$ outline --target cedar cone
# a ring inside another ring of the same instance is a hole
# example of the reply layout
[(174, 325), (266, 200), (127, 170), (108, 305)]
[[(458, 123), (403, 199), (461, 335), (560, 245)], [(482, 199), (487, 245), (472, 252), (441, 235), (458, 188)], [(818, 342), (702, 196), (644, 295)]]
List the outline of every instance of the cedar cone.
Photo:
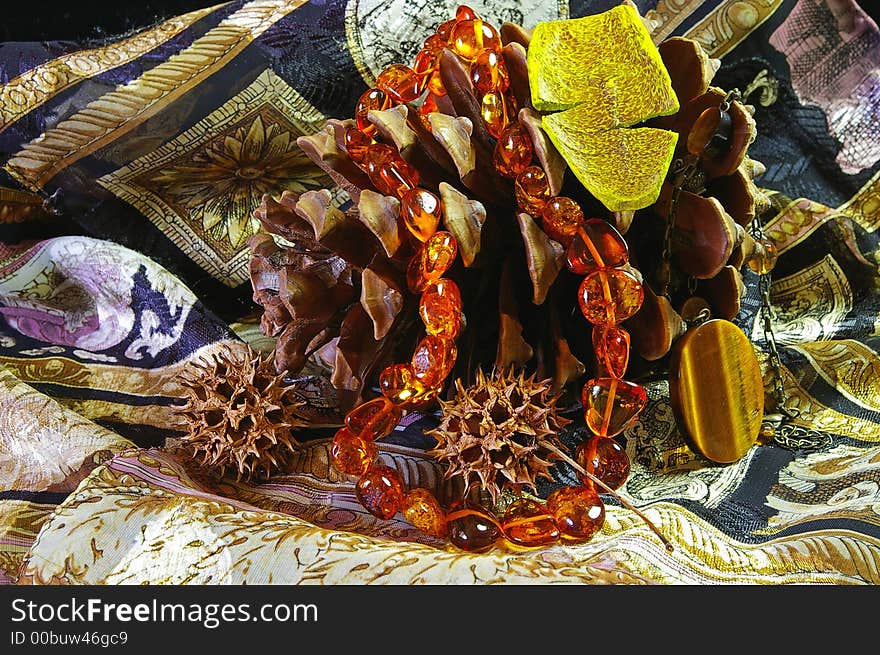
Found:
[[(460, 377), (471, 383), (476, 369), (524, 368), (552, 381), (553, 392), (572, 389), (594, 363), (589, 325), (581, 318), (576, 299), (580, 279), (564, 266), (564, 247), (542, 230), (540, 218), (518, 211), (512, 181), (497, 174), (492, 160), (495, 143), (479, 115), (481, 106), (465, 64), (448, 48), (439, 59), (438, 70), (447, 94), (433, 99), (437, 111), (422, 112), (420, 100), (369, 113), (378, 141), (390, 144), (419, 172), (419, 185), (441, 197), (444, 208), (443, 228), (457, 237), (460, 256), (446, 275), (459, 284), (466, 317), (476, 317), (458, 339), (459, 358), (450, 380)], [(378, 193), (365, 173), (347, 156), (343, 134), (355, 121), (330, 119), (318, 133), (298, 138), (298, 145), (351, 197), (352, 205), (345, 211), (338, 208), (329, 189), (265, 198), (255, 214), (266, 231), (251, 238), (250, 272), (255, 301), (264, 307), (263, 330), (278, 337), (275, 358), (277, 370), (296, 374), (315, 350), (333, 366), (332, 383), (339, 392), (341, 414), (357, 404), (377, 383), (379, 372), (390, 363), (408, 361), (423, 329), (416, 317), (419, 297), (407, 289), (404, 266), (415, 247), (398, 218), (398, 199)], [(568, 166), (541, 127), (541, 114), (532, 108), (526, 61), (530, 35), (514, 23), (501, 27), (502, 57), (510, 77), (509, 95), (535, 146), (535, 158), (547, 174), (552, 194), (575, 198), (587, 216), (600, 216), (616, 225), (628, 243), (632, 262), (644, 276), (645, 302), (639, 312), (623, 324), (633, 336), (630, 378), (661, 373), (673, 342), (685, 331), (685, 322), (705, 308), (714, 316), (732, 318), (739, 310), (744, 287), (739, 270), (755, 252), (755, 244), (745, 228), (764, 204), (752, 180), (764, 168), (745, 155), (755, 131), (748, 106), (732, 101), (735, 136), (723, 163), (697, 160), (697, 173), (681, 194), (672, 237), (672, 260), (660, 261), (675, 169), (696, 159), (686, 151), (687, 136), (702, 108), (719, 104), (725, 92), (708, 85), (718, 67), (694, 40), (674, 37), (658, 47), (682, 106), (677, 114), (648, 122), (680, 133), (678, 153), (660, 198), (650, 207), (634, 212), (609, 213), (567, 170)]]
[(438, 427), (426, 432), (437, 440), (437, 446), (428, 453), (446, 467), (445, 478), (460, 478), (464, 485), (464, 496), (475, 483), (490, 494), (494, 504), (503, 489), (512, 486), (527, 486), (535, 493), (538, 478), (553, 479), (550, 470), (558, 456), (554, 451), (566, 449), (555, 435), (571, 421), (558, 415), (556, 404), (559, 397), (551, 392), (552, 381), (548, 379), (536, 382), (534, 373), (527, 378), (523, 372), (494, 372), (488, 377), (479, 369), (475, 385), (465, 388), (460, 379), (455, 380), (456, 395), (451, 401), (441, 401), (442, 418)]
[(305, 424), (294, 412), (302, 403), (294, 400), (291, 393), (295, 385), (284, 384), (283, 375), (276, 375), (271, 357), (257, 354), (248, 346), (241, 348), (226, 347), (212, 358), (185, 371), (179, 378), (187, 396), (187, 403), (177, 409), (187, 427), (188, 433), (181, 439), (182, 443), (196, 458), (200, 457), (204, 465), (223, 475), (228, 467), (234, 468), (239, 480), (258, 476), (265, 479), (288, 454), (299, 447), (292, 430)]

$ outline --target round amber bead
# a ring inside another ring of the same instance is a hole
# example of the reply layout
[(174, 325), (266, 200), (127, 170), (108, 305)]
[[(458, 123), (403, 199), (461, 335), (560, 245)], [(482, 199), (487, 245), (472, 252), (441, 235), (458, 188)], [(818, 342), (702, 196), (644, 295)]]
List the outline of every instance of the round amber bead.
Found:
[(494, 165), (499, 174), (511, 178), (515, 178), (531, 164), (533, 156), (533, 146), (529, 135), (526, 129), (518, 120), (510, 124), (499, 136), (494, 151)]
[(377, 464), (368, 469), (360, 478), (355, 487), (356, 495), (363, 506), (372, 514), (383, 519), (388, 519), (394, 516), (401, 507), (403, 500), (403, 483), (397, 471), (385, 465)]
[(463, 59), (469, 62), (474, 60), (481, 50), (485, 48), (501, 51), (502, 46), (500, 37), (494, 28), (480, 19), (476, 18), (468, 20), (459, 20), (451, 31), (449, 42), (454, 52)]
[(454, 340), (443, 337), (429, 334), (420, 341), (414, 352), (410, 367), (417, 380), (424, 386), (431, 388), (441, 385), (452, 370), (456, 360), (457, 350)]
[(581, 396), (586, 424), (595, 435), (605, 437), (612, 437), (620, 433), (633, 423), (643, 409), (647, 401), (645, 389), (641, 385), (616, 378), (605, 377), (589, 379), (583, 387)]
[(571, 486), (554, 490), (547, 498), (546, 505), (548, 512), (554, 519), (560, 531), (560, 536), (565, 540), (575, 542), (589, 541), (601, 529), (605, 519), (605, 506), (592, 486)]
[(570, 244), (578, 230), (584, 223), (584, 215), (579, 205), (573, 199), (563, 196), (558, 196), (548, 199), (542, 210), (542, 226), (545, 233), (552, 238), (566, 246)]
[(470, 75), (476, 92), (480, 94), (486, 94), (497, 91), (504, 92), (509, 88), (509, 77), (503, 60), (498, 50), (483, 48), (478, 54), (470, 66)]
[(540, 503), (523, 498), (513, 502), (506, 510), (502, 523), (502, 528), (506, 539), (516, 547), (525, 548), (534, 548), (546, 546), (553, 543), (559, 538), (560, 532), (554, 520)]
[(775, 266), (778, 256), (778, 251), (773, 241), (765, 238), (756, 242), (755, 247), (755, 251), (748, 263), (749, 268), (758, 274), (763, 275), (771, 272)]
[(425, 241), (410, 261), (407, 270), (407, 281), (409, 289), (415, 293), (421, 292), (431, 283), (440, 279), (452, 265), (457, 254), (457, 241), (451, 233), (444, 231), (437, 231)]
[(375, 88), (371, 88), (363, 93), (356, 104), (355, 113), (356, 126), (367, 135), (371, 136), (376, 133), (376, 128), (368, 119), (368, 112), (372, 110), (383, 110), (388, 108), (391, 104), (390, 100), (384, 92)]
[[(586, 470), (613, 490), (619, 489), (626, 481), (629, 475), (631, 466), (629, 457), (624, 449), (616, 440), (606, 437), (590, 437), (578, 446), (575, 453), (575, 460)], [(593, 482), (586, 476), (580, 476), (583, 483), (589, 486)], [(599, 487), (597, 491), (602, 494), (603, 489)]]
[(418, 488), (409, 491), (404, 498), (401, 510), (405, 519), (415, 527), (426, 534), (439, 538), (445, 537), (447, 533), (447, 521), (445, 512), (431, 492), (422, 488)]
[(379, 387), (383, 395), (393, 403), (399, 405), (404, 405), (420, 402), (426, 394), (427, 389), (417, 380), (409, 365), (405, 364), (392, 364), (383, 369), (379, 377)]
[(587, 320), (595, 325), (617, 325), (634, 315), (640, 308), (644, 299), (644, 290), (640, 281), (632, 274), (622, 269), (598, 269), (584, 278), (579, 288), (578, 299), (581, 310)]
[(547, 179), (543, 169), (537, 166), (528, 166), (516, 176), (515, 185), (515, 195), (519, 209), (534, 216), (540, 216), (543, 209), (550, 197), (550, 192)]
[(442, 213), (442, 203), (438, 197), (426, 189), (416, 187), (406, 191), (401, 198), (400, 211), (400, 216), (408, 230), (420, 241), (424, 242), (436, 232)]
[(359, 405), (350, 411), (345, 417), (345, 424), (353, 432), (369, 439), (378, 439), (390, 433), (402, 418), (402, 410), (385, 397), (378, 397)]
[(499, 91), (490, 91), (482, 96), (481, 105), (481, 116), (488, 131), (496, 139), (500, 137), (509, 123), (507, 111), (503, 93)]
[(624, 265), (629, 262), (628, 247), (622, 235), (608, 221), (598, 218), (592, 218), (587, 220), (580, 225), (568, 246), (566, 254), (568, 269), (577, 274), (586, 275), (599, 268), (613, 268)]
[(377, 88), (385, 93), (394, 103), (405, 103), (416, 99), (421, 93), (419, 77), (413, 69), (403, 64), (392, 64), (379, 74), (376, 81)]
[(457, 547), (468, 552), (480, 553), (489, 551), (503, 535), (502, 528), (494, 518), (480, 509), (464, 506), (453, 506), (447, 516), (447, 522), (450, 542)]
[(348, 475), (359, 476), (366, 472), (378, 456), (378, 451), (374, 442), (370, 439), (350, 431), (346, 426), (337, 431), (331, 443), (330, 450), (330, 458), (333, 465), (338, 471)]
[(597, 325), (593, 327), (592, 338), (593, 346), (596, 357), (599, 373), (603, 376), (622, 378), (628, 365), (630, 350), (630, 337), (628, 331), (616, 326), (601, 326)]

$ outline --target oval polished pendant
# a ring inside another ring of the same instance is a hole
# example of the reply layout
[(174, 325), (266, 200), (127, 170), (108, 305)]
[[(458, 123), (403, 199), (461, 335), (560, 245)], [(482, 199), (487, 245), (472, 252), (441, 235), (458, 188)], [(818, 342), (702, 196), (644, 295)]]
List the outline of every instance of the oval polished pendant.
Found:
[(671, 357), (669, 378), (670, 398), (678, 425), (694, 450), (713, 462), (732, 463), (741, 458), (756, 442), (764, 414), (764, 391), (760, 367), (753, 348), (745, 334), (733, 323), (720, 319), (713, 319), (690, 329), (677, 342)]

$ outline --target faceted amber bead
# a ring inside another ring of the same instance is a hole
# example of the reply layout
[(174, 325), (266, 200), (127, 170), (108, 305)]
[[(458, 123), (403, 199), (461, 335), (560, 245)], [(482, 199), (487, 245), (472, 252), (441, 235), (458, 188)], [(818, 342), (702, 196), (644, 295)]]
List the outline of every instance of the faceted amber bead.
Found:
[(410, 290), (415, 293), (423, 291), (427, 285), (440, 279), (452, 265), (457, 254), (457, 241), (450, 232), (438, 231), (428, 238), (410, 261), (407, 271), (407, 280)]
[(426, 189), (416, 187), (406, 191), (401, 198), (400, 211), (400, 216), (408, 230), (420, 241), (424, 242), (436, 232), (442, 213), (442, 204), (438, 197)]
[[(616, 440), (606, 437), (590, 437), (578, 446), (575, 453), (575, 459), (581, 466), (613, 490), (619, 489), (628, 478), (631, 466), (629, 457), (624, 449)], [(586, 476), (580, 477), (585, 485), (589, 486), (593, 482)], [(602, 494), (603, 489), (599, 487), (597, 491)]]
[(527, 130), (519, 121), (514, 121), (499, 135), (494, 152), (494, 165), (499, 174), (510, 178), (514, 178), (531, 164), (533, 156), (533, 146)]
[(507, 509), (501, 524), (506, 539), (515, 546), (523, 548), (533, 548), (545, 546), (553, 543), (559, 538), (560, 532), (553, 519), (541, 504), (529, 499), (523, 498), (513, 502)]
[(403, 64), (392, 64), (380, 73), (376, 80), (376, 86), (388, 96), (393, 102), (400, 103), (410, 102), (418, 97), (421, 93), (419, 77), (413, 69)]
[(498, 51), (486, 48), (480, 51), (470, 66), (470, 74), (475, 90), (479, 94), (486, 94), (496, 91), (505, 92), (509, 86), (509, 77), (503, 59)]
[(568, 246), (566, 255), (568, 268), (575, 274), (586, 275), (599, 268), (614, 268), (625, 264), (629, 262), (628, 247), (622, 235), (608, 221), (598, 218), (590, 218), (580, 225)]
[(408, 364), (392, 364), (383, 369), (379, 377), (379, 385), (381, 393), (394, 404), (401, 405), (416, 403), (423, 399), (427, 390), (416, 378), (412, 370)]
[(566, 246), (570, 244), (578, 230), (584, 223), (584, 215), (579, 205), (573, 199), (563, 196), (551, 197), (544, 206), (541, 214), (543, 231), (550, 237)]
[(370, 439), (350, 431), (346, 426), (337, 431), (331, 443), (330, 450), (330, 456), (333, 466), (339, 471), (347, 475), (360, 476), (369, 469), (378, 456), (378, 451), (374, 442)]
[(558, 489), (551, 492), (546, 501), (546, 506), (549, 513), (554, 519), (560, 531), (560, 536), (565, 540), (575, 542), (589, 541), (601, 528), (605, 519), (605, 509), (604, 504), (592, 486), (571, 486)]
[(409, 491), (404, 498), (401, 510), (405, 519), (414, 526), (426, 534), (439, 538), (445, 537), (447, 532), (447, 524), (446, 513), (431, 492), (423, 488), (418, 488)]
[(578, 299), (582, 312), (588, 321), (597, 325), (616, 325), (628, 319), (638, 311), (644, 299), (644, 289), (638, 279), (632, 274), (622, 269), (598, 269), (584, 278), (579, 288)]
[(394, 516), (401, 507), (403, 500), (403, 483), (397, 471), (387, 466), (380, 464), (376, 464), (367, 470), (360, 478), (355, 487), (356, 495), (363, 506), (372, 514), (383, 519), (388, 519)]
[(455, 363), (457, 355), (457, 349), (454, 341), (449, 338), (429, 334), (420, 341), (414, 352), (410, 367), (417, 380), (424, 386), (430, 388), (438, 386), (444, 381), (451, 371)]
[(368, 147), (374, 143), (373, 139), (360, 130), (354, 127), (348, 127), (344, 134), (344, 143), (346, 151), (350, 159), (357, 164), (363, 163), (366, 153)]
[(501, 136), (508, 124), (508, 116), (503, 93), (499, 91), (490, 91), (482, 96), (481, 105), (481, 116), (489, 133), (497, 139)]
[(775, 266), (778, 256), (778, 251), (773, 241), (765, 238), (756, 242), (755, 247), (755, 251), (752, 257), (748, 262), (749, 269), (759, 274), (763, 275), (771, 272)]
[(515, 195), (519, 209), (534, 216), (540, 216), (543, 209), (550, 197), (550, 192), (547, 179), (543, 169), (537, 166), (529, 166), (517, 175), (515, 182)]
[(581, 396), (586, 424), (596, 436), (612, 437), (620, 433), (634, 421), (645, 406), (647, 399), (645, 390), (641, 385), (615, 378), (604, 377), (589, 379), (583, 387)]
[(360, 97), (356, 105), (355, 116), (357, 127), (367, 135), (371, 136), (376, 133), (376, 128), (368, 119), (368, 112), (372, 110), (383, 110), (388, 108), (391, 104), (390, 100), (384, 92), (375, 88), (371, 88), (364, 92)]
[(430, 288), (424, 291), (420, 300), (419, 313), (428, 334), (440, 337), (449, 340), (454, 340), (462, 330), (462, 322), (460, 304), (458, 305), (447, 296), (444, 296)]
[(600, 375), (610, 377), (623, 378), (628, 364), (630, 349), (630, 334), (625, 330), (616, 326), (603, 326), (597, 325), (593, 327), (592, 340)]
[(369, 439), (377, 439), (389, 434), (400, 421), (402, 417), (402, 410), (385, 397), (378, 397), (359, 405), (350, 411), (345, 417), (345, 424), (353, 432)]
[(479, 553), (489, 551), (503, 535), (503, 531), (497, 521), (483, 510), (468, 506), (453, 506), (447, 516), (449, 538), (452, 544), (459, 548), (468, 552)]
[(456, 10), (455, 17), (455, 21), (459, 21), (472, 20), (479, 18), (478, 13), (470, 7), (466, 5), (459, 5)]
[(501, 51), (502, 46), (501, 41), (497, 32), (492, 26), (477, 18), (469, 20), (459, 20), (451, 31), (449, 42), (454, 52), (463, 59), (469, 62), (474, 60), (481, 50), (485, 48)]

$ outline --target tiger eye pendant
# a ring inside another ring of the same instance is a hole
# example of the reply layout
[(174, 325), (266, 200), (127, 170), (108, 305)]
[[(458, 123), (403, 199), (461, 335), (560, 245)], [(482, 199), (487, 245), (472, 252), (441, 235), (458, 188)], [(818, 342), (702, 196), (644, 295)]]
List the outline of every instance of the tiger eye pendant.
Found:
[(757, 440), (764, 413), (764, 391), (761, 370), (752, 345), (742, 330), (732, 323), (721, 319), (712, 319), (688, 330), (676, 343), (671, 355), (669, 376), (670, 398), (677, 424), (693, 449), (711, 461), (719, 463), (732, 463), (744, 456)]

